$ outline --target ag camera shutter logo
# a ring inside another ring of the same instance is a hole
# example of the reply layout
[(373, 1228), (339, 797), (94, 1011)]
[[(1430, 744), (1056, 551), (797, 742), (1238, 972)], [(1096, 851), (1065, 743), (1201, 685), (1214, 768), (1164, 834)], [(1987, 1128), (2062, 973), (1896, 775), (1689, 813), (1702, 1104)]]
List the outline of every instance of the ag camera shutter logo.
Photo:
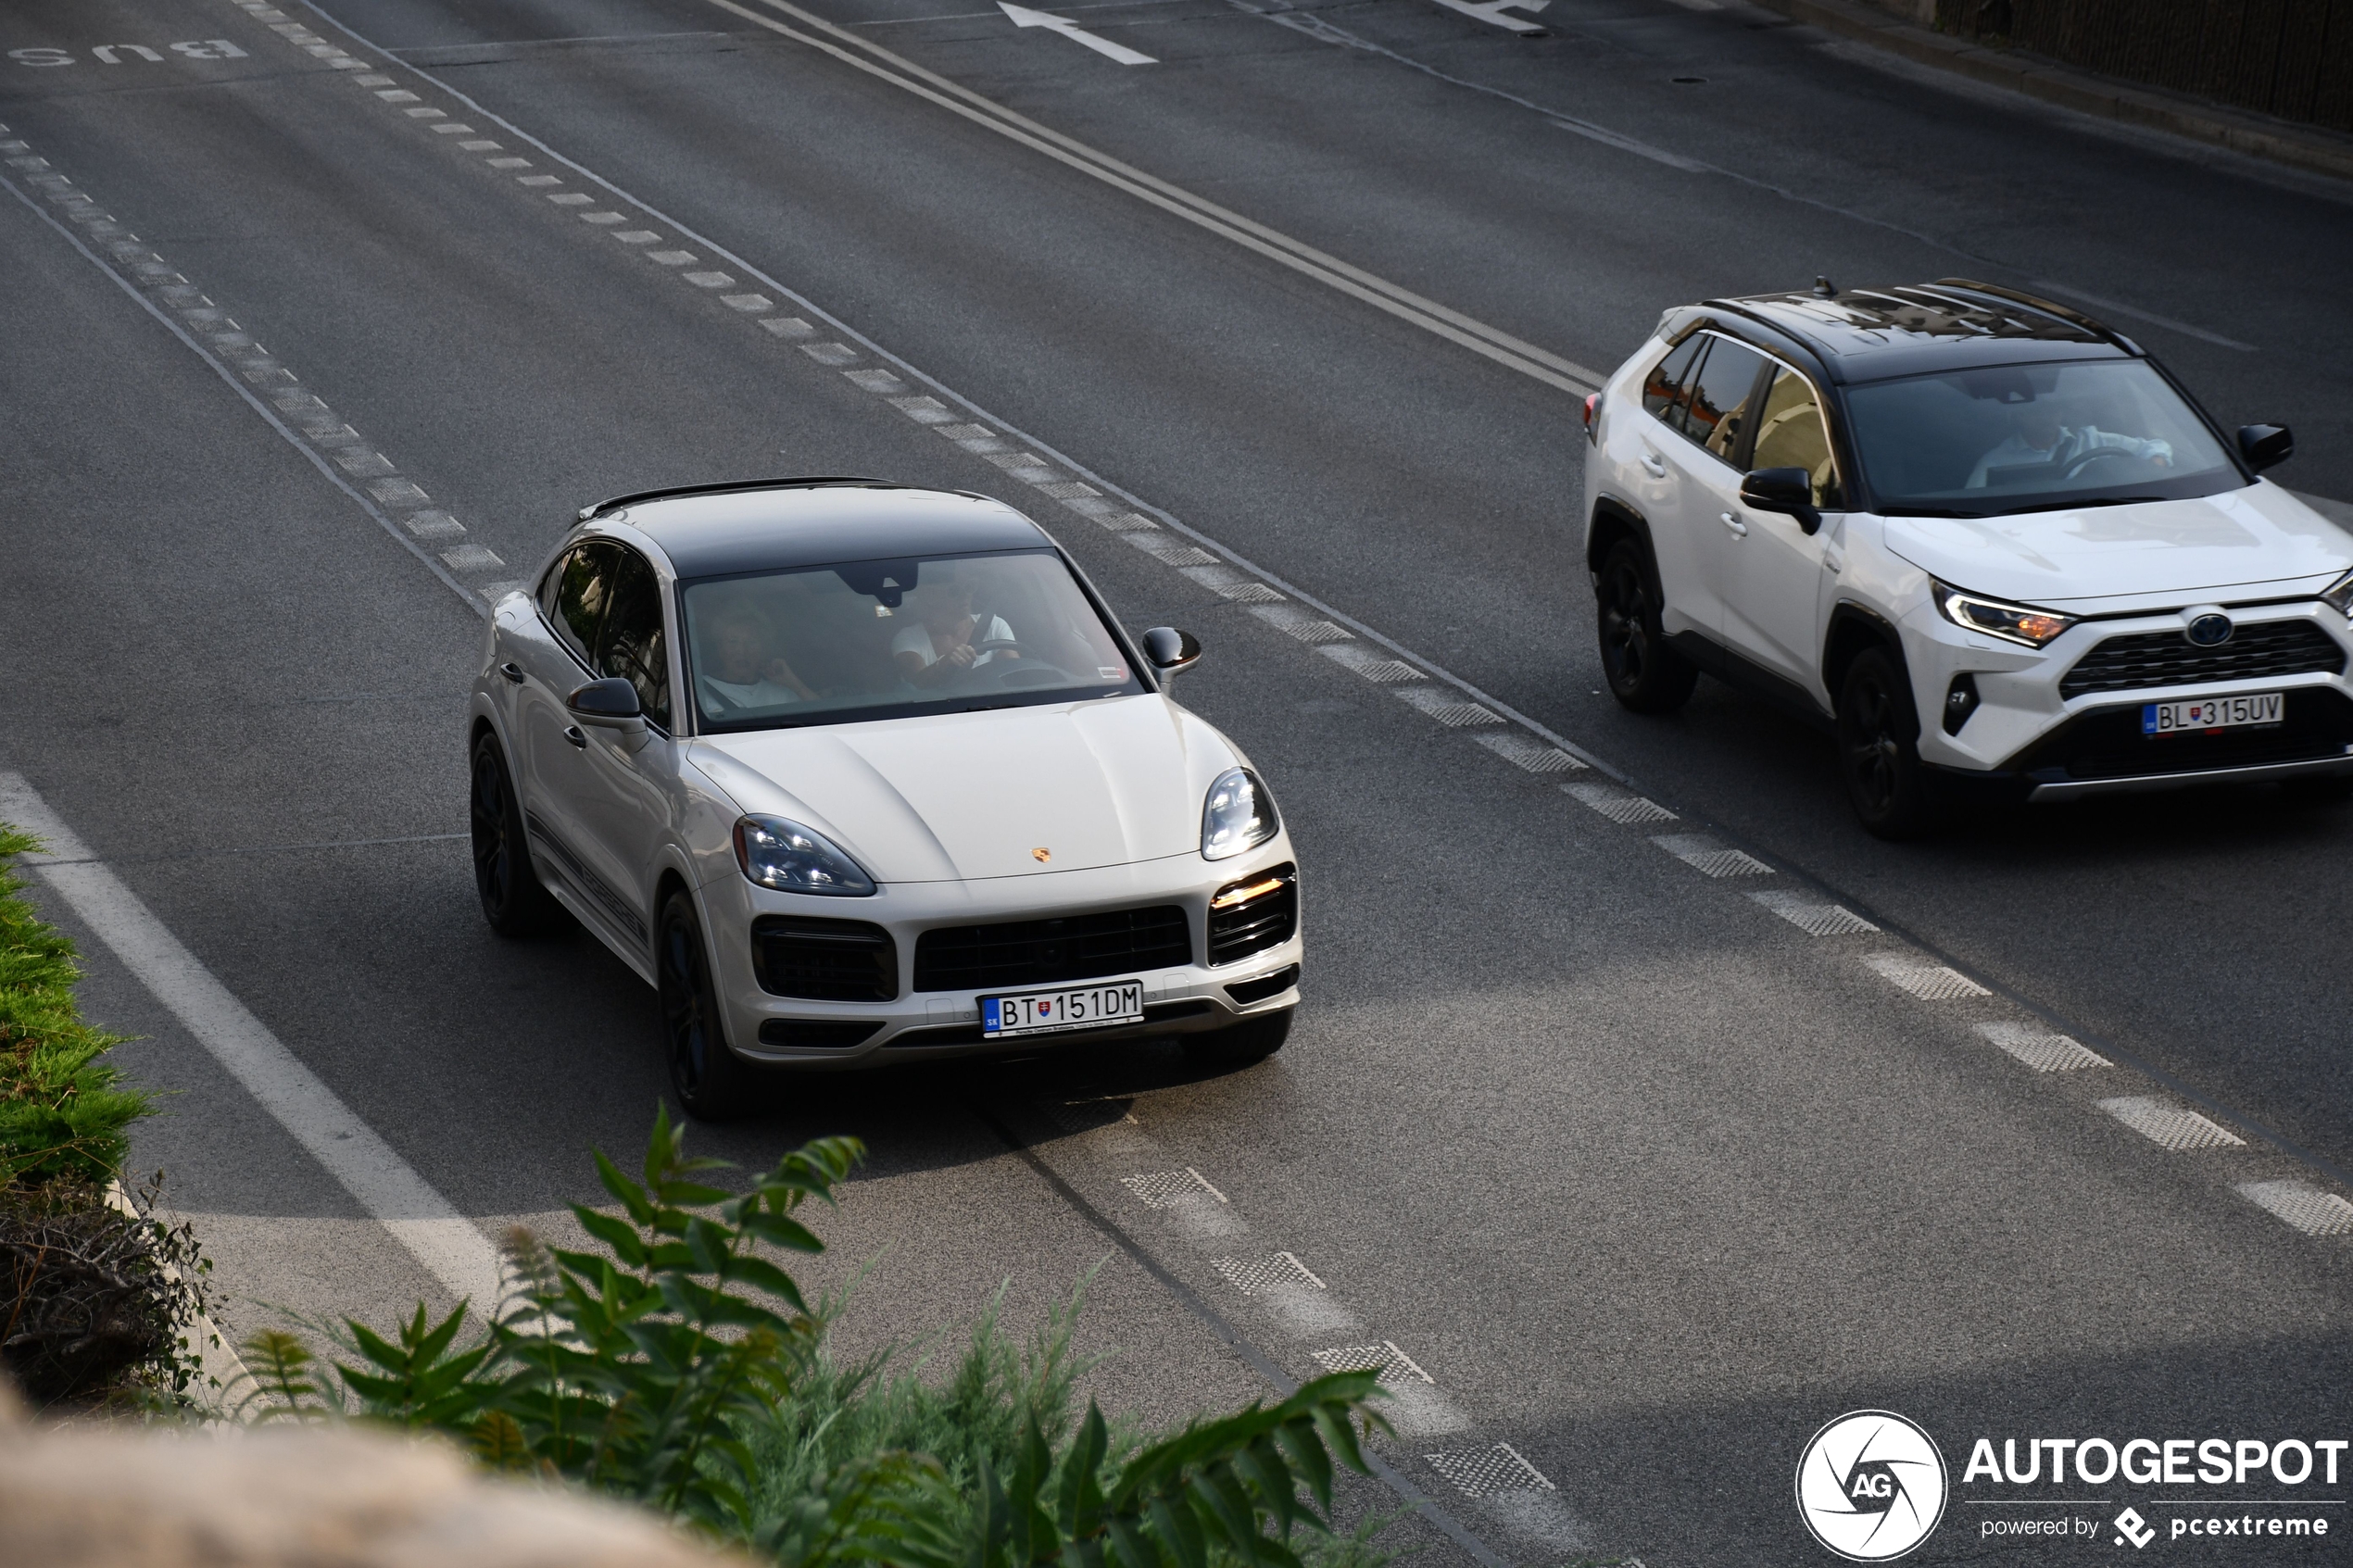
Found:
[(1940, 1521), (1947, 1499), (1948, 1475), (1939, 1449), (1922, 1427), (1892, 1411), (1865, 1410), (1840, 1416), (1818, 1430), (1805, 1448), (1796, 1473), (1796, 1496), (1800, 1515), (1811, 1534), (1826, 1549), (1849, 1562), (1876, 1562), (1902, 1557), (1926, 1539)]

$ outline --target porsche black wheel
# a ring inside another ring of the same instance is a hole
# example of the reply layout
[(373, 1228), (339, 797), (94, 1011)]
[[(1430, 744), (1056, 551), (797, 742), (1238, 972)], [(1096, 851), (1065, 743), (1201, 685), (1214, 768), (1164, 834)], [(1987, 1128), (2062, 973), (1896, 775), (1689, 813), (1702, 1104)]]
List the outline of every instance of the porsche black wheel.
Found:
[(710, 970), (708, 953), (692, 901), (681, 891), (672, 895), (662, 909), (658, 933), (657, 962), (661, 1038), (673, 1088), (686, 1114), (704, 1122), (730, 1121), (746, 1112), (753, 1072), (727, 1047), (721, 1010)]
[(530, 859), (522, 809), (497, 738), (485, 732), (476, 741), (472, 760), (470, 800), (472, 850), (478, 894), (484, 917), (494, 930), (505, 936), (527, 936), (560, 927), (566, 918), (562, 909), (540, 882)]

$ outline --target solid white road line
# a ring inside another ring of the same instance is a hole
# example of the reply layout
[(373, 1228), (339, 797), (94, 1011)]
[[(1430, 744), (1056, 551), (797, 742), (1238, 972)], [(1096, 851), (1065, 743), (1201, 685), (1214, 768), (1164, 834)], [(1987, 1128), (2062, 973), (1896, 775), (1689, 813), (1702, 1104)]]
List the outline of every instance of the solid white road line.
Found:
[(0, 771), (0, 819), (43, 840), (47, 849), (22, 859), (180, 1022), (334, 1179), (453, 1295), (487, 1312), (497, 1306), (499, 1259), (493, 1244), (325, 1085), (200, 962), (112, 872), (98, 860), (21, 775)]

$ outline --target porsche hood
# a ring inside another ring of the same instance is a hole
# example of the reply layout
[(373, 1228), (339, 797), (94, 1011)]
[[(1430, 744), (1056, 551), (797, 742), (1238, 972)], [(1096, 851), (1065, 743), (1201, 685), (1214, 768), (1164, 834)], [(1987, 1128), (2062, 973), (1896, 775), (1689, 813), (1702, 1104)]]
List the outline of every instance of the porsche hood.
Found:
[(722, 734), (692, 742), (695, 763), (747, 812), (784, 815), (828, 835), (883, 883), (977, 880), (1106, 867), (1199, 852), (1203, 797), (1217, 774), (1242, 760), (1217, 731), (1160, 696), (1151, 695), (862, 723)]

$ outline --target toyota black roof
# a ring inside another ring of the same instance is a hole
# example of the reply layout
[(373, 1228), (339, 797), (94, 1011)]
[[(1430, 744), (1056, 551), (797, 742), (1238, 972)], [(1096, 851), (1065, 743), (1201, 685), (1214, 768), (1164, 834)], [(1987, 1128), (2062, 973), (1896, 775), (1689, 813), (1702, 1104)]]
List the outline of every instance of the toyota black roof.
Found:
[(625, 522), (659, 544), (680, 579), (817, 566), (846, 561), (1041, 547), (1052, 544), (1041, 528), (1003, 503), (975, 495), (911, 487), (862, 479), (777, 479), (654, 491), (616, 497), (582, 510), (583, 521)]
[(1822, 290), (1707, 301), (1701, 309), (1766, 327), (1809, 348), (1832, 381), (1856, 383), (1937, 370), (2036, 361), (2140, 356), (2137, 345), (2089, 317), (2054, 302), (1969, 280), (1944, 279), (1931, 283), (1876, 289)]

